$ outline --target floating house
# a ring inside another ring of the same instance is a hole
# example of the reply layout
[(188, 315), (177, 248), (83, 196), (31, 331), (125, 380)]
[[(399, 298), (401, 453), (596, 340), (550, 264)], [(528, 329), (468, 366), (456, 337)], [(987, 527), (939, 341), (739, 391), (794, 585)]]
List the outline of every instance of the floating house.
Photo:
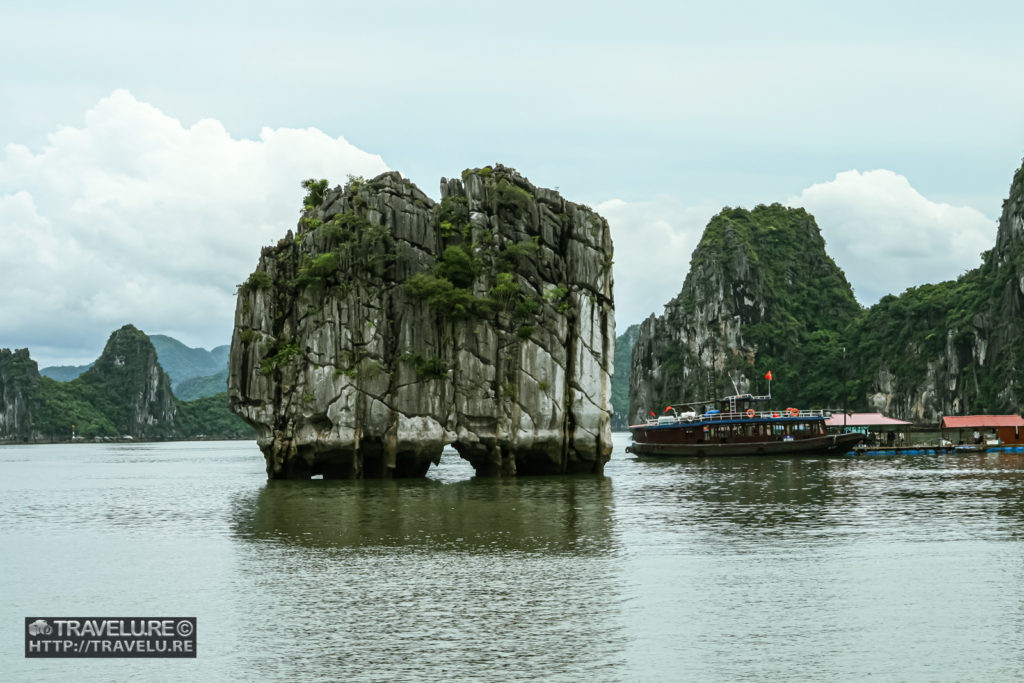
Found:
[(825, 422), (826, 427), (832, 430), (843, 430), (865, 433), (865, 443), (869, 445), (886, 444), (891, 446), (902, 445), (905, 441), (904, 430), (911, 422), (890, 418), (879, 413), (846, 413), (838, 412), (832, 414)]
[(946, 416), (942, 418), (940, 425), (943, 440), (956, 444), (998, 445), (1013, 444), (1024, 444), (1024, 418), (1018, 415), (971, 415), (969, 416)]

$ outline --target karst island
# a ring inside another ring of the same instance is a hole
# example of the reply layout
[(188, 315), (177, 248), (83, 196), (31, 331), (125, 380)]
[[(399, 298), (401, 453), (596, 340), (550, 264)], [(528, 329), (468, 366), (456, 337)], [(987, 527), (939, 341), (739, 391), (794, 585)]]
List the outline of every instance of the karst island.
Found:
[(329, 189), (327, 181), (309, 181), (299, 224), (274, 246), (265, 247), (255, 271), (239, 286), (227, 381), (231, 409), (256, 429), (270, 479), (422, 477), (448, 443), (482, 475), (600, 473), (611, 454), (610, 406), (614, 331), (611, 239), (607, 221), (587, 207), (564, 199), (557, 191), (536, 187), (514, 170), (498, 165), (464, 171), (459, 179), (442, 179), (437, 203), (395, 171)]

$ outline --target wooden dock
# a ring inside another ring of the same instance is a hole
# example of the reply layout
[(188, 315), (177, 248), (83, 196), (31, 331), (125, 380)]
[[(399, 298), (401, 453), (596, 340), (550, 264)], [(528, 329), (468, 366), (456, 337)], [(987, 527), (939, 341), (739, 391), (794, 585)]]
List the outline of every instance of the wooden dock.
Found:
[(926, 444), (891, 446), (867, 446), (862, 444), (855, 447), (852, 452), (857, 455), (882, 455), (895, 454), (918, 455), (1002, 452), (1024, 452), (1024, 445), (1018, 444), (994, 445), (978, 445), (974, 444), (956, 445), (942, 445)]

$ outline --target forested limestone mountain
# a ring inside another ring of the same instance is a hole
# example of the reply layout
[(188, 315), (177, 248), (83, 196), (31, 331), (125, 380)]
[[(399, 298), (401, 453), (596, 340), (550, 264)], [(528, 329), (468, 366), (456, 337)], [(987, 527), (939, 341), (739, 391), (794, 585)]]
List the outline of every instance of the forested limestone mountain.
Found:
[[(192, 400), (225, 392), (227, 388), (226, 382), (229, 345), (218, 346), (211, 350), (189, 347), (176, 339), (165, 335), (148, 335), (155, 349), (161, 366), (171, 379), (173, 391), (177, 397), (186, 400)], [(62, 382), (71, 381), (90, 368), (92, 364), (78, 366), (52, 366), (40, 369), (40, 374)]]
[(397, 173), (386, 173), (370, 180), (352, 179), (345, 188), (327, 189), (327, 183), (312, 181), (297, 230), (263, 251), (257, 269), (239, 289), (230, 362), (229, 390), (232, 408), (258, 430), (270, 478), (422, 476), (449, 442), (481, 474), (601, 472), (610, 454), (610, 375), (614, 341), (610, 232), (606, 221), (587, 207), (568, 201), (553, 190), (537, 187), (509, 167), (498, 166), (464, 171), (460, 179), (442, 179), (438, 204)]
[(913, 420), (934, 421), (944, 414), (1020, 413), (1024, 407), (1024, 217), (1024, 165), (1015, 174), (999, 220), (994, 247), (983, 254), (981, 266), (952, 281), (911, 288), (899, 296), (887, 296), (869, 310), (849, 335), (855, 353), (850, 359), (849, 377), (855, 378), (850, 389), (858, 405)]
[(40, 381), (35, 362), (31, 360), (28, 349), (21, 349), (13, 351), (9, 349), (0, 349), (0, 440), (26, 441), (32, 437), (32, 423), (30, 405), (30, 399), (37, 394)]
[(169, 376), (163, 372), (149, 338), (133, 326), (127, 325), (111, 334), (100, 358), (85, 372), (71, 382), (61, 382), (41, 376), (27, 349), (15, 351), (0, 350), (0, 441), (68, 441), (74, 436), (85, 439), (129, 437), (139, 439), (189, 438), (199, 436), (241, 438), (252, 435), (251, 430), (227, 410), (226, 394), (190, 403), (179, 401), (172, 393)]
[(983, 265), (953, 281), (911, 288), (899, 296), (887, 296), (866, 311), (858, 305), (844, 276), (828, 256), (814, 219), (802, 210), (773, 205), (748, 210), (726, 209), (712, 219), (693, 255), (682, 292), (667, 305), (663, 317), (651, 317), (642, 324), (631, 364), (630, 418), (635, 420), (668, 404), (711, 398), (739, 391), (766, 392), (765, 372), (773, 373), (772, 393), (778, 404), (880, 411), (895, 417), (932, 424), (943, 414), (1020, 413), (1024, 395), (1021, 372), (1024, 367), (1024, 256), (1024, 167), (1015, 174), (1000, 220), (994, 248), (983, 255)]
[(613, 412), (611, 426), (613, 430), (624, 430), (629, 424), (628, 418), (629, 398), (630, 364), (632, 351), (639, 334), (639, 324), (634, 324), (627, 328), (624, 333), (616, 337), (614, 360), (614, 370), (611, 381), (612, 395), (611, 399)]
[(785, 404), (839, 405), (841, 385), (834, 381), (842, 355), (843, 333), (861, 312), (844, 274), (825, 252), (825, 245), (812, 215), (776, 204), (753, 209), (728, 208), (712, 218), (692, 256), (689, 271), (680, 294), (666, 305), (663, 317), (650, 317), (641, 324), (632, 356), (630, 391), (630, 420), (642, 420), (652, 408), (659, 412), (667, 404), (710, 399), (738, 391), (767, 394), (765, 375), (770, 369), (778, 380), (771, 390)]

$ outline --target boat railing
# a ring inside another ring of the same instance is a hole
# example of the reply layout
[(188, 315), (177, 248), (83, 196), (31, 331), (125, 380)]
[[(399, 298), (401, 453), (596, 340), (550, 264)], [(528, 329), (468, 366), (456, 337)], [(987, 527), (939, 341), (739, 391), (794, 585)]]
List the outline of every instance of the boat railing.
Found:
[(830, 417), (830, 411), (820, 410), (801, 410), (793, 408), (789, 409), (756, 411), (752, 409), (745, 411), (715, 411), (699, 414), (664, 415), (660, 417), (648, 419), (645, 423), (649, 426), (671, 424), (702, 424), (743, 419), (769, 420), (783, 418), (811, 418), (818, 419)]

